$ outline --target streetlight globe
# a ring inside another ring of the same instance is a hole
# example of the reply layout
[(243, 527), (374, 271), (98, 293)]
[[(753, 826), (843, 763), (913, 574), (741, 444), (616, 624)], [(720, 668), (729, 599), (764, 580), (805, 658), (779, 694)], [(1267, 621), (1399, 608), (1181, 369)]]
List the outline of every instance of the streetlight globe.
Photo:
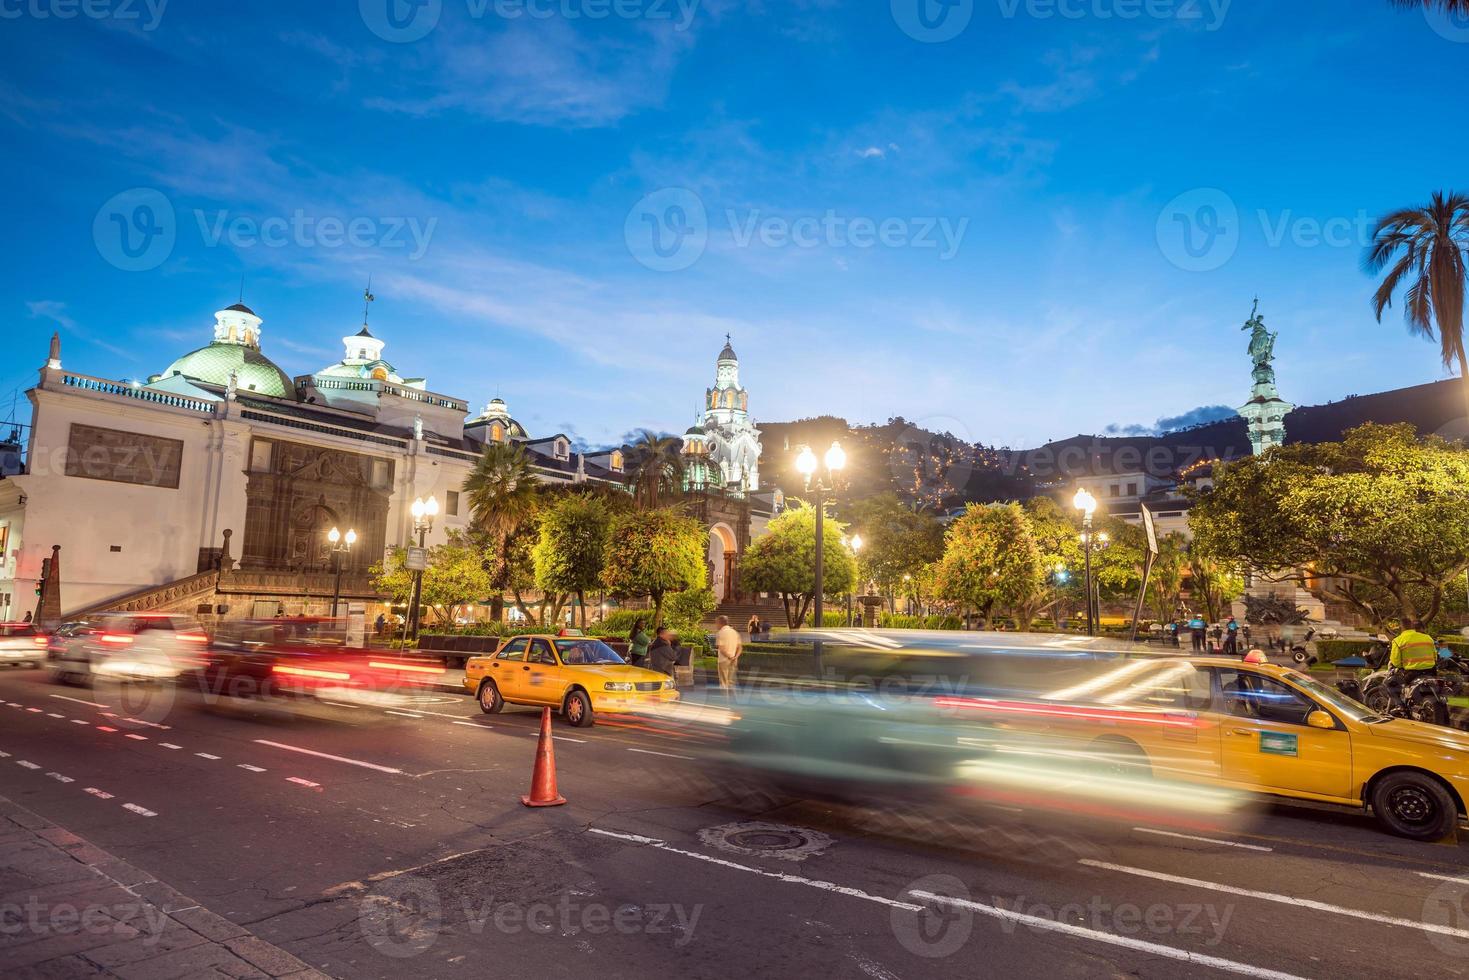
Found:
[(798, 471), (808, 478), (814, 473), (818, 465), (816, 457), (808, 445), (802, 449), (798, 456), (795, 464)]
[(1108, 532), (1103, 531), (1098, 533), (1097, 536), (1098, 543), (1105, 546), (1110, 540)]
[(431, 495), (425, 503), (425, 515), (431, 519), (437, 516), (439, 512), (439, 504), (436, 497)]
[(334, 545), (338, 543), (341, 539), (341, 533), (338, 528), (332, 526), (327, 535), (329, 542)]
[(411, 507), (411, 513), (415, 520), (419, 520), (424, 516), (425, 510), (425, 506), (424, 501), (420, 498), (416, 498)]
[(850, 544), (853, 551), (856, 552), (862, 549), (864, 543), (860, 534), (854, 534), (851, 539)]
[(357, 535), (354, 529), (349, 529), (345, 535), (345, 539), (346, 543), (349, 547), (353, 545), (357, 539)]
[(827, 451), (825, 455), (825, 463), (828, 470), (834, 472), (840, 471), (845, 467), (846, 459), (846, 453), (841, 447), (839, 443), (834, 441), (832, 445)]
[(1095, 498), (1085, 487), (1078, 489), (1073, 499), (1073, 503), (1076, 509), (1083, 511), (1086, 516), (1090, 517), (1095, 511), (1097, 506), (1097, 502)]

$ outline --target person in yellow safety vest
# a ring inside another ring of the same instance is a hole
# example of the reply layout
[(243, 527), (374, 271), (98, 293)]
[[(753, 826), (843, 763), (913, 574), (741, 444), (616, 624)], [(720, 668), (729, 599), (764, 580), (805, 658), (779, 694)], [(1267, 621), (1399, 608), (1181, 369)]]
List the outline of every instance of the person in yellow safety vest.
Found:
[(1436, 673), (1438, 661), (1436, 645), (1431, 637), (1421, 631), (1421, 621), (1407, 620), (1401, 633), (1392, 641), (1389, 658), (1389, 675), (1385, 682), (1395, 704), (1402, 706), (1402, 690), (1412, 681), (1428, 673)]

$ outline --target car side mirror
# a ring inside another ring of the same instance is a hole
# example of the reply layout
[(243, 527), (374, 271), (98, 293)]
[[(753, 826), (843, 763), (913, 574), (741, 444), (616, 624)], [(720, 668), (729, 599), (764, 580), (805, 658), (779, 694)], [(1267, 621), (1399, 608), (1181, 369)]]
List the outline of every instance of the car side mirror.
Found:
[(1306, 722), (1309, 727), (1326, 730), (1331, 730), (1336, 728), (1336, 723), (1333, 717), (1327, 712), (1320, 710), (1314, 710), (1306, 717)]

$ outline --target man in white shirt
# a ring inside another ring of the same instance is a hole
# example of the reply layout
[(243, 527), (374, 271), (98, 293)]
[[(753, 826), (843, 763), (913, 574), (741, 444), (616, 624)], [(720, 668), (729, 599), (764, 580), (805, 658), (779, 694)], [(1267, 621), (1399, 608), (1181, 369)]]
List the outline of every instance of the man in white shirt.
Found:
[(719, 681), (721, 686), (729, 694), (735, 689), (738, 660), (742, 650), (742, 643), (739, 633), (729, 625), (728, 617), (721, 615), (716, 621), (718, 627), (715, 637)]

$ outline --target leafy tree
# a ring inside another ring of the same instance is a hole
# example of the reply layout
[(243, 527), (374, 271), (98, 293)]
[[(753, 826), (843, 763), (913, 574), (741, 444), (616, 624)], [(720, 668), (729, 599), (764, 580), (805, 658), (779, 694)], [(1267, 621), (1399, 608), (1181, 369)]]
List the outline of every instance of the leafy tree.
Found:
[[(1404, 318), (1411, 333), (1439, 341), (1443, 365), (1460, 369), (1465, 400), (1469, 404), (1469, 362), (1464, 347), (1463, 322), (1466, 292), (1466, 254), (1469, 250), (1469, 194), (1435, 192), (1428, 205), (1402, 209), (1382, 217), (1374, 228), (1364, 264), (1370, 273), (1386, 272), (1371, 301), (1378, 322), (1398, 289), (1405, 287)], [(1469, 14), (1469, 0), (1432, 0), (1449, 12)]]
[(1209, 556), (1196, 542), (1191, 545), (1188, 555), (1188, 566), (1190, 589), (1193, 599), (1202, 606), (1207, 619), (1211, 622), (1218, 622), (1224, 618), (1231, 604), (1244, 594), (1245, 585), (1244, 576), (1236, 565)]
[[(816, 510), (803, 502), (793, 500), (786, 510), (769, 522), (767, 533), (750, 543), (741, 560), (741, 577), (745, 588), (753, 591), (778, 593), (782, 597), (788, 625), (793, 629), (801, 628), (814, 599), (816, 558), (815, 553)], [(855, 578), (855, 563), (850, 552), (840, 539), (845, 527), (840, 521), (829, 519), (825, 522), (823, 544), (823, 590), (829, 594), (839, 594), (850, 590)]]
[[(428, 607), (439, 621), (452, 624), (456, 619), (460, 607), (483, 600), (494, 586), (487, 570), (484, 553), (467, 535), (451, 531), (448, 543), (427, 549), (427, 566), (423, 573), (421, 600), (423, 606)], [(407, 604), (412, 598), (413, 573), (405, 568), (406, 550), (394, 547), (383, 560), (370, 568), (376, 589), (398, 603)]]
[[(1012, 503), (983, 506), (970, 505), (965, 514), (950, 525), (945, 537), (945, 551), (934, 571), (935, 589), (941, 598), (975, 610), (987, 618), (995, 611), (1008, 610), (1023, 619), (1031, 607), (1031, 602), (1044, 587), (1045, 569), (1027, 514), (1020, 505)], [(1029, 621), (1016, 624), (1022, 629), (1028, 628)]]
[(600, 584), (611, 526), (611, 515), (606, 503), (595, 497), (579, 494), (567, 494), (549, 504), (540, 514), (538, 539), (531, 551), (536, 586), (544, 594), (575, 595), (579, 601), (582, 627), (586, 625), (586, 593)]
[(684, 472), (681, 438), (674, 436), (660, 436), (645, 428), (640, 434), (639, 440), (628, 452), (635, 462), (631, 480), (638, 505), (647, 510), (657, 509), (664, 498), (677, 496), (681, 491)]
[(904, 503), (895, 492), (885, 492), (860, 501), (852, 508), (853, 530), (862, 536), (862, 548), (857, 555), (858, 571), (862, 580), (872, 582), (880, 593), (891, 598), (901, 590), (906, 576), (912, 581), (926, 565), (937, 560), (943, 553), (943, 527), (933, 515)]
[(1469, 452), (1435, 437), (1419, 440), (1410, 424), (1386, 426), (1367, 425), (1348, 431), (1343, 442), (1282, 447), (1220, 467), (1213, 487), (1198, 493), (1190, 516), (1197, 542), (1209, 555), (1251, 566), (1263, 574), (1308, 568), (1324, 597), (1351, 604), (1378, 626), (1403, 618), (1433, 620), (1441, 607), (1445, 589), (1463, 579), (1469, 556)]
[[(539, 504), (538, 484), (525, 449), (517, 443), (488, 443), (463, 487), (474, 526), (488, 538), (493, 588), (498, 592), (514, 589), (518, 608), (528, 614), (516, 583), (524, 578), (515, 564), (519, 549), (515, 538), (533, 524)], [(497, 594), (491, 615), (498, 621), (502, 612), (502, 601)]]
[(1031, 525), (1032, 534), (1040, 551), (1043, 575), (1041, 588), (1029, 599), (1020, 604), (1015, 611), (1016, 619), (1028, 623), (1049, 612), (1058, 623), (1066, 619), (1069, 609), (1084, 605), (1083, 555), (1080, 523), (1074, 513), (1066, 510), (1054, 498), (1043, 496), (1028, 501), (1024, 506)]
[(666, 624), (681, 637), (686, 639), (697, 636), (701, 632), (702, 622), (718, 607), (718, 600), (713, 591), (707, 588), (692, 588), (670, 595), (666, 604)]
[(1158, 539), (1159, 552), (1152, 567), (1149, 584), (1149, 599), (1157, 621), (1167, 621), (1174, 617), (1181, 602), (1187, 558), (1187, 539), (1180, 532), (1171, 532)]
[(703, 589), (706, 585), (705, 549), (707, 538), (705, 530), (696, 520), (669, 508), (632, 512), (616, 516), (612, 522), (603, 564), (602, 583), (607, 590), (616, 594), (651, 598), (654, 603), (654, 625), (662, 623), (664, 601), (668, 595), (690, 589)]

